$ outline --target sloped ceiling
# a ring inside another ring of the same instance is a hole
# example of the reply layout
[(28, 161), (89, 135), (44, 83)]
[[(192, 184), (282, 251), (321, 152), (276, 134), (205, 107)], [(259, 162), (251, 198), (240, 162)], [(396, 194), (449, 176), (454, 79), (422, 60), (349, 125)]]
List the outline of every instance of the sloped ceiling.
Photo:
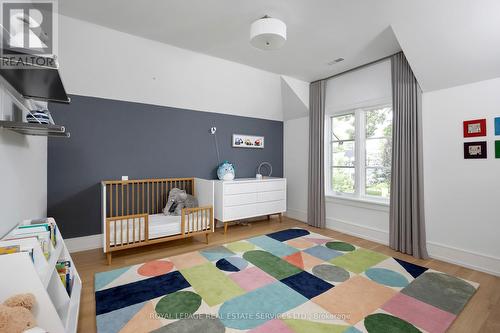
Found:
[[(403, 49), (424, 91), (435, 90), (500, 76), (500, 0), (317, 0), (313, 1), (299, 0), (173, 0), (165, 1), (149, 0), (133, 1), (113, 0), (65, 0), (59, 2), (60, 13), (132, 34), (259, 68), (272, 72), (308, 81), (322, 78), (394, 53)], [(288, 40), (284, 47), (278, 51), (266, 52), (255, 49), (248, 43), (250, 23), (266, 14), (281, 19), (288, 25)], [(346, 60), (336, 65), (328, 65), (329, 61), (342, 56)]]

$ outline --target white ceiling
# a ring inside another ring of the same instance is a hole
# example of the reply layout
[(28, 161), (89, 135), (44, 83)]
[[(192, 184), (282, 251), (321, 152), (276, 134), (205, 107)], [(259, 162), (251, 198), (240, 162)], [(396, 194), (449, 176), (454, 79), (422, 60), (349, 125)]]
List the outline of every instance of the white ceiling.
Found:
[[(134, 1), (112, 0), (59, 0), (60, 13), (132, 34), (237, 62), (258, 68), (308, 81), (322, 78), (394, 53), (403, 49), (423, 89), (427, 91), (444, 88), (500, 76), (500, 0), (277, 0), (146, 0)], [(250, 23), (266, 14), (281, 19), (288, 25), (288, 41), (282, 49), (275, 51), (263, 51), (255, 49), (248, 42)], [(326, 63), (338, 57), (346, 58), (344, 62), (331, 66)]]

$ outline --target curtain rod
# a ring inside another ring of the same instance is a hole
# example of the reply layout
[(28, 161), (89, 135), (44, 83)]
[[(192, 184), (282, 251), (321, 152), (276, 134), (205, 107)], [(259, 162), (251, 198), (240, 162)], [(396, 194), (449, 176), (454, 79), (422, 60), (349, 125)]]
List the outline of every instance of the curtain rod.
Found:
[(346, 74), (350, 72), (355, 71), (374, 64), (381, 62), (390, 58), (400, 53), (402, 53), (402, 51), (400, 51), (395, 53), (367, 63), (361, 65), (347, 70), (343, 72), (339, 73), (326, 77), (322, 79), (314, 80), (316, 81), (311, 82), (311, 84), (319, 81), (332, 79), (332, 78)]

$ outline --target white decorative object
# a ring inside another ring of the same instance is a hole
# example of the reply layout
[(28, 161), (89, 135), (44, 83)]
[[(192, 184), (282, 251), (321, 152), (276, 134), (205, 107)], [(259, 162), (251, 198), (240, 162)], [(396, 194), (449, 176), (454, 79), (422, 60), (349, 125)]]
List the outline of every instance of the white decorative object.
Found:
[[(45, 259), (39, 242), (34, 238), (14, 239), (0, 242), (0, 246), (18, 245), (22, 248), (33, 248), (33, 261), (27, 252), (0, 255), (0, 300), (4, 300), (12, 295), (20, 293), (33, 293), (36, 298), (36, 304), (33, 310), (38, 327), (52, 333), (75, 333), (77, 329), (82, 283), (68, 250), (59, 232), (57, 232), (57, 245), (51, 249), (49, 258)], [(59, 276), (55, 266), (58, 259), (70, 261), (73, 275), (73, 283), (71, 295), (69, 295)], [(4, 237), (9, 238), (10, 234)]]
[(263, 178), (262, 175), (263, 174), (258, 174), (260, 173), (256, 174), (256, 179), (261, 180)]
[(264, 147), (264, 136), (245, 135), (243, 134), (233, 134), (232, 141), (232, 145), (233, 147), (242, 148), (258, 148), (263, 149)]
[(215, 207), (214, 214), (216, 219), (224, 223), (226, 230), (227, 222), (253, 217), (280, 214), (286, 211), (286, 178), (264, 178), (260, 180), (253, 178), (242, 178), (229, 181), (215, 181)]
[(287, 37), (287, 31), (286, 24), (282, 21), (278, 19), (265, 16), (264, 17), (255, 21), (251, 24), (250, 33), (250, 43), (255, 47), (264, 50), (275, 50), (281, 48), (285, 44)]

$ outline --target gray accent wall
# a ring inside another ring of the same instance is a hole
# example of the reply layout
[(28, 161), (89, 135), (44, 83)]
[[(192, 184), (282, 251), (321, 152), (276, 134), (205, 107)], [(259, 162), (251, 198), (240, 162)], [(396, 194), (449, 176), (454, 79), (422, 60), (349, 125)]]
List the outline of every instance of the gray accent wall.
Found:
[[(50, 109), (56, 123), (64, 125), (71, 133), (71, 138), (48, 138), (47, 212), (56, 219), (65, 238), (79, 237), (101, 233), (101, 207), (100, 184), (102, 180), (120, 179), (123, 174), (131, 179), (183, 177), (196, 177), (216, 179), (217, 159), (214, 138), (209, 132), (210, 127), (216, 126), (221, 160), (233, 161), (236, 171), (236, 177), (254, 177), (260, 161), (269, 161), (273, 167), (273, 176), (283, 176), (283, 122), (222, 114), (189, 110), (98, 98), (71, 95), (71, 104), (51, 104)], [(233, 133), (265, 136), (265, 149), (232, 148), (231, 142)]]

